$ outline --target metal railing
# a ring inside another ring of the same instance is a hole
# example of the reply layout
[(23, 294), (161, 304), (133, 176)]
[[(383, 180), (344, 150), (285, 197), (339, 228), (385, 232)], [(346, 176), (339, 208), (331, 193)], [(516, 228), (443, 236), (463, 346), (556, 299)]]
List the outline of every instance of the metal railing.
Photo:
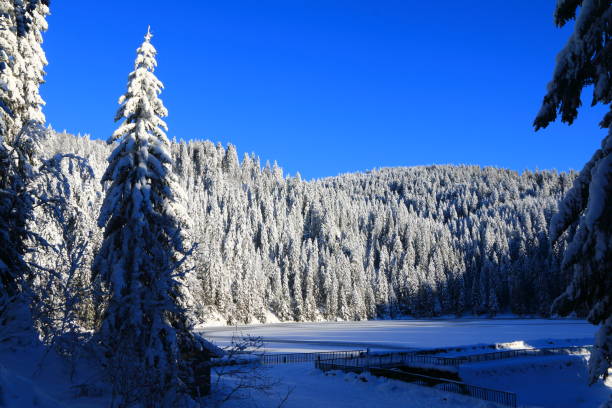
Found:
[(264, 354), (259, 357), (259, 362), (262, 364), (272, 365), (279, 364), (283, 364), (300, 363), (318, 361), (333, 360), (340, 359), (349, 361), (366, 355), (366, 350), (349, 350), (347, 351), (313, 352), (311, 353), (296, 353), (274, 354)]
[(315, 361), (315, 367), (323, 371), (338, 370), (348, 372), (360, 373), (364, 371), (368, 371), (373, 375), (385, 377), (419, 385), (432, 387), (440, 390), (464, 395), (483, 400), (508, 406), (513, 408), (517, 406), (517, 397), (515, 393), (481, 387), (468, 384), (448, 379), (434, 377), (403, 371), (371, 366), (368, 367), (345, 364), (339, 360), (329, 361)]
[(350, 365), (358, 367), (368, 367), (372, 366), (381, 367), (385, 367), (401, 365), (424, 365), (433, 366), (456, 367), (468, 363), (481, 362), (527, 356), (563, 355), (578, 352), (582, 352), (586, 353), (590, 352), (590, 346), (571, 346), (573, 347), (530, 349), (526, 349), (508, 350), (464, 356), (450, 357), (444, 357), (429, 355), (421, 355), (418, 351), (402, 352), (395, 352), (383, 354), (372, 354), (363, 352), (356, 356), (352, 356), (351, 360), (340, 364)]
[[(410, 366), (429, 365), (427, 366), (457, 367), (463, 364), (504, 359), (527, 356), (540, 356), (559, 355), (575, 353), (587, 353), (591, 351), (591, 346), (573, 346), (552, 348), (507, 350), (495, 352), (455, 357), (440, 357), (429, 355), (422, 355), (417, 352), (399, 352), (384, 354), (372, 354), (362, 352), (349, 358), (343, 357), (333, 358), (331, 352), (328, 359), (315, 359), (315, 367), (324, 371), (335, 370), (358, 373), (367, 371), (373, 374), (426, 386), (434, 387), (441, 390), (470, 396), (476, 398), (516, 408), (517, 401), (516, 394), (509, 392), (471, 385), (449, 379), (433, 377), (406, 371)], [(398, 367), (404, 367), (404, 370), (392, 369)]]
[(425, 355), (420, 355), (413, 352), (396, 352), (385, 354), (363, 354), (355, 358), (345, 361), (339, 361), (340, 364), (348, 365), (365, 368), (372, 367), (391, 367), (399, 365), (422, 365), (431, 366), (458, 367), (463, 361), (458, 358), (440, 357)]
[(525, 349), (509, 350), (487, 353), (479, 354), (457, 357), (456, 359), (460, 360), (460, 364), (489, 361), (527, 356), (535, 356), (558, 355), (569, 354), (573, 352), (577, 352), (590, 353), (591, 347), (589, 346), (573, 346), (571, 347), (553, 348), (531, 349)]

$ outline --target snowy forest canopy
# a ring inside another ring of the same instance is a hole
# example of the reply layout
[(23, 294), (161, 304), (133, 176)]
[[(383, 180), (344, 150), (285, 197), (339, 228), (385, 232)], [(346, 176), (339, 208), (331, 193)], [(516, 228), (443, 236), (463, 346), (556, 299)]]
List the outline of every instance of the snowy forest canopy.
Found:
[[(196, 141), (172, 143), (174, 170), (183, 189), (182, 200), (190, 217), (187, 233), (190, 241), (199, 245), (189, 261), (192, 272), (185, 279), (189, 311), (196, 322), (219, 321), (230, 323), (264, 322), (273, 316), (283, 321), (346, 320), (470, 313), (492, 315), (502, 312), (548, 315), (552, 301), (564, 290), (571, 277), (564, 275), (559, 267), (563, 247), (550, 247), (548, 224), (565, 192), (571, 187), (576, 174), (551, 171), (522, 172), (474, 166), (436, 166), (382, 169), (306, 182), (299, 177), (285, 177), (277, 164), (261, 166), (256, 155), (247, 155), (239, 162), (235, 147)], [(95, 174), (95, 178), (66, 163), (63, 170), (72, 187), (69, 228), (41, 212), (31, 226), (60, 250), (41, 249), (28, 255), (35, 263), (60, 273), (38, 274), (34, 289), (53, 293), (59, 311), (67, 293), (76, 299), (81, 320), (86, 326), (94, 322), (97, 308), (91, 294), (91, 264), (103, 236), (96, 223), (106, 187), (99, 182), (112, 146), (86, 138), (59, 132), (43, 140), (40, 148), (45, 156), (68, 152), (87, 158)], [(69, 259), (78, 259), (78, 265), (70, 264)], [(84, 249), (85, 257), (74, 253)]]

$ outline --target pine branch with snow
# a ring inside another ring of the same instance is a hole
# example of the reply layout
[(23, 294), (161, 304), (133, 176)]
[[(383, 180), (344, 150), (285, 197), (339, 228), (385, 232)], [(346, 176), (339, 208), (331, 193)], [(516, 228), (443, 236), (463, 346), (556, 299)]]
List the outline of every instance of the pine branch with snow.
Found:
[[(608, 129), (608, 133), (602, 142), (601, 147), (584, 167), (572, 188), (561, 202), (559, 211), (551, 221), (551, 239), (558, 240), (566, 231), (569, 236), (569, 243), (564, 254), (562, 268), (574, 276), (566, 291), (554, 302), (553, 309), (562, 315), (585, 309), (589, 311), (587, 318), (592, 323), (600, 326), (590, 364), (591, 382), (607, 377), (609, 369), (612, 365), (612, 159), (612, 109), (604, 117), (599, 126)], [(571, 124), (578, 114), (577, 108), (581, 105), (580, 94), (585, 86), (594, 85), (592, 105), (600, 103), (612, 105), (612, 14), (612, 4), (607, 0), (558, 0), (554, 21), (560, 26), (572, 19), (576, 19), (574, 30), (566, 45), (557, 57), (556, 67), (541, 108), (534, 122), (535, 130), (545, 127), (557, 118), (557, 112), (561, 113), (561, 121)]]

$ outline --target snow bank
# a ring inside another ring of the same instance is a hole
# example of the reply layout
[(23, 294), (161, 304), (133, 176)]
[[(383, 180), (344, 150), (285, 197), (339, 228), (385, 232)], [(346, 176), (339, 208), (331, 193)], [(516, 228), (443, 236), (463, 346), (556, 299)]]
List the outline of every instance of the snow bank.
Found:
[(528, 357), (469, 364), (461, 366), (459, 372), (462, 379), (468, 383), (489, 388), (506, 390), (517, 394), (519, 405), (536, 406), (546, 408), (592, 408), (597, 407), (607, 399), (612, 392), (612, 380), (605, 384), (600, 383), (589, 386), (588, 370), (585, 357), (577, 355), (557, 355), (553, 356)]
[(313, 368), (310, 363), (275, 366), (269, 369), (268, 374), (272, 381), (279, 381), (271, 390), (249, 394), (252, 399), (230, 401), (226, 406), (230, 408), (278, 407), (286, 397), (283, 408), (304, 408), (323, 407), (346, 408), (362, 407), (375, 408), (396, 408), (403, 405), (412, 408), (496, 408), (498, 405), (459, 395), (445, 392), (431, 388), (423, 387), (394, 380), (376, 377), (366, 373), (360, 375), (335, 371), (324, 373)]
[(38, 388), (31, 380), (21, 376), (9, 370), (4, 366), (0, 364), (0, 405), (4, 408), (60, 408), (61, 405)]

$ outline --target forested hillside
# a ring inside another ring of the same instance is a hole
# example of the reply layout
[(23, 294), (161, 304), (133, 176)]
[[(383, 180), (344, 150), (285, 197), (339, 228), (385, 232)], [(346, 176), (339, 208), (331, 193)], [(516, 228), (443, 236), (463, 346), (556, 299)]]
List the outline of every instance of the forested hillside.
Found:
[[(572, 184), (575, 175), (550, 171), (522, 172), (474, 166), (435, 166), (381, 169), (306, 182), (298, 176), (285, 177), (280, 166), (261, 165), (256, 155), (247, 155), (239, 162), (235, 148), (206, 142), (173, 143), (174, 169), (183, 188), (191, 243), (199, 243), (189, 262), (193, 271), (186, 277), (190, 311), (199, 322), (220, 317), (230, 323), (265, 321), (271, 313), (280, 319), (301, 321), (395, 317), (403, 315), (427, 316), (470, 313), (492, 315), (502, 312), (522, 314), (548, 314), (552, 301), (565, 289), (570, 277), (560, 274), (560, 248), (550, 249), (547, 224), (557, 208), (557, 203)], [(39, 216), (33, 227), (48, 240), (60, 245), (58, 250), (31, 253), (31, 260), (60, 274), (39, 274), (38, 290), (56, 292), (58, 305), (68, 296), (84, 307), (78, 307), (82, 319), (90, 319), (95, 312), (90, 292), (91, 262), (102, 238), (96, 220), (104, 193), (100, 182), (111, 147), (99, 141), (58, 133), (42, 142), (41, 149), (47, 157), (56, 152), (71, 153), (87, 158), (96, 176), (65, 166), (63, 171), (72, 187), (70, 222), (61, 228), (51, 219)]]

